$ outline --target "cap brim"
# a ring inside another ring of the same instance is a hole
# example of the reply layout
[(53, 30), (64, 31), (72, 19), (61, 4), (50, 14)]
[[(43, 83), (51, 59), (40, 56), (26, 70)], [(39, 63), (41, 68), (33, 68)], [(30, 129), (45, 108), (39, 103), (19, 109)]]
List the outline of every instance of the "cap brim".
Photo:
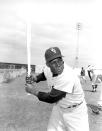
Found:
[(48, 60), (46, 61), (49, 62), (55, 59), (62, 57), (65, 57), (61, 55), (57, 55), (59, 56), (54, 56)]

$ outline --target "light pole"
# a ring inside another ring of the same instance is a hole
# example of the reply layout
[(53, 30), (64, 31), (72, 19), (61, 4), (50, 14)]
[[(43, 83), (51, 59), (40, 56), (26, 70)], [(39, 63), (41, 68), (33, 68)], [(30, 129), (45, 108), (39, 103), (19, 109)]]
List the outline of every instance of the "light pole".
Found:
[(75, 61), (74, 67), (78, 67), (79, 62), (78, 64), (79, 60), (79, 35), (81, 28), (81, 23), (78, 22), (76, 25), (77, 35), (77, 39), (76, 48)]

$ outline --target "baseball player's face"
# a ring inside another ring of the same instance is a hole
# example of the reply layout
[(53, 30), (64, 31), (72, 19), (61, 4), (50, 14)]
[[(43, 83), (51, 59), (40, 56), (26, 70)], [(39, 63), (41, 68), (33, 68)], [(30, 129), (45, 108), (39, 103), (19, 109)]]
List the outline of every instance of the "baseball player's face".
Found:
[(47, 65), (51, 70), (52, 73), (58, 75), (62, 73), (63, 71), (64, 66), (64, 62), (63, 62), (62, 58), (58, 58), (56, 59), (55, 59), (51, 61), (48, 63), (47, 64)]

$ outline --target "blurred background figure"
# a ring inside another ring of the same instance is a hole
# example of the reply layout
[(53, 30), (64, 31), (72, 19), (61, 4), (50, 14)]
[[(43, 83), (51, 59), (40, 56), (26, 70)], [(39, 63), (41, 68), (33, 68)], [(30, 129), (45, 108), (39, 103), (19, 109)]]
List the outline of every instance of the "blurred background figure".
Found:
[[(93, 80), (95, 80), (95, 84), (93, 88), (93, 92), (95, 92), (96, 92), (95, 94), (95, 96), (93, 100), (91, 105), (90, 106), (92, 110), (93, 113), (98, 115), (99, 114), (101, 113), (102, 115), (102, 75), (97, 75), (97, 77), (95, 76), (96, 79)], [(96, 91), (96, 87), (97, 89), (97, 93)]]
[(96, 92), (97, 84), (97, 79), (98, 81), (97, 76), (97, 74), (94, 67), (90, 65), (88, 65), (87, 72), (88, 72), (88, 76), (91, 82), (92, 88), (92, 92)]
[(92, 76), (93, 70), (91, 65), (88, 65), (87, 69), (88, 75), (90, 79), (91, 82), (92, 80)]
[(85, 70), (83, 66), (81, 69), (80, 75), (81, 77), (80, 78), (82, 83), (85, 82), (86, 82), (85, 74)]

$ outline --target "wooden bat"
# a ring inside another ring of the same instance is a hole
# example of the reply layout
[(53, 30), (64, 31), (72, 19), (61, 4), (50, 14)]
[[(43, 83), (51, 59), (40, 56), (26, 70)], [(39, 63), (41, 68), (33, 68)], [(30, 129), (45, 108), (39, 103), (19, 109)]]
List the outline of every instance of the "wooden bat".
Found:
[[(31, 49), (30, 51), (31, 43), (31, 25), (28, 21), (27, 24), (27, 57), (28, 71), (28, 76), (30, 76), (31, 72)], [(26, 93), (29, 95), (32, 95), (28, 93)]]
[(31, 43), (31, 25), (28, 21), (27, 24), (27, 57), (28, 71), (28, 76), (30, 76), (31, 72), (31, 49), (30, 51)]

